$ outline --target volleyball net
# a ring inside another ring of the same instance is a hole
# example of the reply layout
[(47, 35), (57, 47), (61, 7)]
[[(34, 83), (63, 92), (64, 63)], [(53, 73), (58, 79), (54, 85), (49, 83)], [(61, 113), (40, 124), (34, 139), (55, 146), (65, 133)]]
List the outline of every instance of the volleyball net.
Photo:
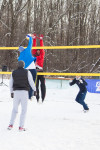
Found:
[[(41, 46), (36, 47), (32, 47), (32, 49), (61, 49), (59, 50), (63, 49), (67, 50), (68, 49), (85, 49), (90, 48), (91, 49), (96, 48), (97, 50), (100, 49), (100, 45), (81, 45), (79, 46), (47, 46), (39, 47)], [(38, 72), (37, 75), (41, 75), (52, 76), (100, 76), (100, 73), (62, 73), (48, 72)], [(0, 50), (17, 50), (20, 48), (18, 47), (0, 47)], [(5, 72), (1, 71), (0, 74), (10, 74), (13, 72)], [(24, 48), (26, 48), (25, 46)]]

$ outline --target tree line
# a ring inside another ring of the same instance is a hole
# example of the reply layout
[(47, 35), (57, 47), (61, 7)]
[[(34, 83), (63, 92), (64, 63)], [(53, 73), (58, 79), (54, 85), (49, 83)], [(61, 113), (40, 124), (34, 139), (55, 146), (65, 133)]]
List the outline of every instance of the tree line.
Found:
[[(44, 46), (61, 46), (84, 45), (100, 45), (100, 2), (97, 0), (83, 0), (85, 1), (79, 0), (1, 0), (0, 5), (0, 47), (4, 46), (5, 47), (17, 47), (22, 44), (23, 46), (27, 46), (27, 40), (23, 41), (28, 33), (37, 33), (37, 35), (42, 34), (44, 35)], [(55, 50), (45, 50), (44, 71), (49, 72), (100, 72), (100, 49), (85, 49)], [(17, 49), (13, 51), (9, 50), (5, 51), (3, 49), (0, 53), (0, 65), (7, 65), (9, 71), (13, 70), (16, 66), (17, 59), (19, 54)], [(39, 46), (39, 39), (36, 44)]]

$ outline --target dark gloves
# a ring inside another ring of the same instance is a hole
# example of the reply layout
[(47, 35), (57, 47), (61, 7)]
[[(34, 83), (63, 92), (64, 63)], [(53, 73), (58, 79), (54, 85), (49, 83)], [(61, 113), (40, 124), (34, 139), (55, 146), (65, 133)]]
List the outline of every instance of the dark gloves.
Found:
[(14, 98), (14, 93), (11, 93), (11, 98)]
[(37, 94), (36, 90), (35, 92), (34, 90), (34, 96), (38, 95)]

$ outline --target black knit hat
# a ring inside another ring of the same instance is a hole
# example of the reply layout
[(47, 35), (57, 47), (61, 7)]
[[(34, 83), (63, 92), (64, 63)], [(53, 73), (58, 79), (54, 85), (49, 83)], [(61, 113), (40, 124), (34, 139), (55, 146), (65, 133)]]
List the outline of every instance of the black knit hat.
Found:
[(25, 64), (24, 61), (18, 61), (18, 68), (24, 68)]

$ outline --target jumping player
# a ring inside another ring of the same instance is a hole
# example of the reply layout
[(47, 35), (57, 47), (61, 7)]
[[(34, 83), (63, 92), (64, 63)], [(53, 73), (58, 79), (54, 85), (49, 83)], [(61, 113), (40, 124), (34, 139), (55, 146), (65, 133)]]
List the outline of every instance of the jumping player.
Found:
[[(32, 49), (32, 53), (35, 58), (36, 56), (36, 68), (37, 72), (43, 72), (43, 66), (45, 53), (44, 49)], [(45, 79), (44, 75), (37, 75), (36, 86), (37, 95), (36, 96), (37, 102), (39, 102), (39, 97), (40, 99), (39, 92), (39, 80), (41, 83), (41, 93), (42, 103), (44, 101), (46, 92)], [(38, 39), (40, 40), (40, 46), (43, 46), (43, 35), (40, 35)], [(36, 36), (37, 35), (33, 36), (33, 47), (36, 47)]]
[[(26, 37), (27, 41), (28, 39), (29, 41), (27, 48), (25, 48), (21, 46), (19, 48), (20, 55), (18, 59), (19, 62), (20, 60), (24, 61), (25, 65), (25, 67), (24, 68), (29, 70), (31, 73), (34, 81), (35, 83), (36, 75), (36, 66), (35, 65), (36, 57), (33, 57), (32, 54), (32, 43), (33, 45), (32, 35), (30, 34), (29, 33)], [(34, 94), (33, 95), (33, 91), (30, 85), (29, 95), (29, 99), (31, 99), (31, 98)]]

